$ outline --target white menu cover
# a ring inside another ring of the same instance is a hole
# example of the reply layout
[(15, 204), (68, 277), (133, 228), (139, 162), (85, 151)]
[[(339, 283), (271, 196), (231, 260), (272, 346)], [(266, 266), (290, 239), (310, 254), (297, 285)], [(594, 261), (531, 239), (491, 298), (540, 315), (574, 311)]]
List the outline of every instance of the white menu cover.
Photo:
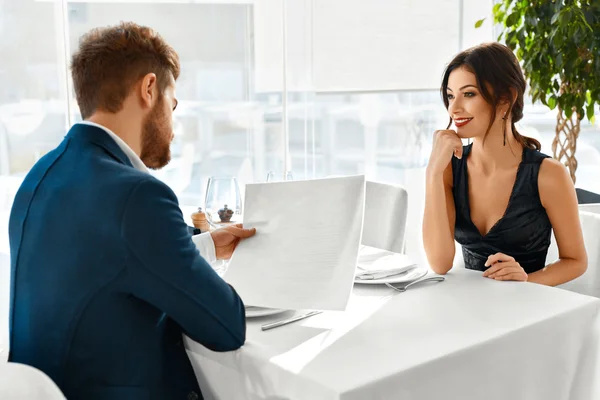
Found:
[(312, 180), (251, 184), (246, 185), (244, 216), (244, 226), (257, 228), (255, 236), (240, 243), (234, 253), (224, 277), (236, 290), (246, 305), (286, 309), (345, 310), (352, 288), (361, 238), (365, 193), (365, 176), (344, 177)]

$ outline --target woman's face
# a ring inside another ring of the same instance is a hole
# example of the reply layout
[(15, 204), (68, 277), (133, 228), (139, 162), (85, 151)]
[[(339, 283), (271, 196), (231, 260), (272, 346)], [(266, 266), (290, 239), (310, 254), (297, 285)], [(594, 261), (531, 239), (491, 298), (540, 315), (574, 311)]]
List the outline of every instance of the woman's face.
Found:
[[(449, 76), (446, 95), (449, 103), (448, 110), (449, 116), (453, 119), (458, 136), (462, 138), (466, 138), (483, 137), (487, 131), (492, 113), (492, 107), (486, 101), (481, 94), (475, 75), (464, 68), (460, 67), (452, 71)], [(502, 120), (503, 113), (499, 107), (497, 112), (495, 124)]]

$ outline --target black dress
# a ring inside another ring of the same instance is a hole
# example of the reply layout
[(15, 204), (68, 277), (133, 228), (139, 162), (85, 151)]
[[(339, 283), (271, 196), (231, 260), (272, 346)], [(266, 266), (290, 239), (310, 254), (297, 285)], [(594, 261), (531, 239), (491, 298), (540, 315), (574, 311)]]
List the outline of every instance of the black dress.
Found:
[(518, 168), (516, 179), (503, 217), (483, 237), (472, 221), (470, 214), (467, 160), (473, 145), (463, 146), (463, 159), (452, 158), (453, 177), (453, 195), (456, 211), (455, 240), (462, 245), (463, 256), (466, 268), (482, 271), (486, 269), (484, 265), (489, 256), (499, 252), (512, 256), (528, 274), (544, 268), (548, 249), (550, 244), (552, 226), (545, 210), (541, 203), (538, 188), (538, 176), (541, 163), (548, 156), (536, 150), (524, 148), (521, 162)]

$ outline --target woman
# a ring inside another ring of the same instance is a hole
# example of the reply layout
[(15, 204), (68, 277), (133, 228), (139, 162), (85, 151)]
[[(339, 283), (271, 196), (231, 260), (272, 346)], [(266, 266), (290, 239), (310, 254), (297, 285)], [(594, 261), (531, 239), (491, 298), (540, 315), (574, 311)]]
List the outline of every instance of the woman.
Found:
[[(583, 274), (587, 267), (587, 258), (580, 225), (577, 201), (573, 183), (564, 166), (540, 152), (540, 143), (534, 139), (522, 136), (514, 126), (522, 117), (526, 83), (517, 60), (510, 49), (496, 42), (474, 47), (457, 55), (448, 66), (444, 74), (441, 92), (450, 117), (450, 125), (454, 123), (456, 130), (435, 131), (432, 153), (427, 167), (426, 200), (423, 227), (424, 246), (430, 266), (437, 274), (445, 274), (451, 269), (455, 252), (454, 239), (461, 244), (466, 268), (484, 271), (483, 276), (498, 280), (528, 281), (552, 286), (562, 284)], [(546, 266), (545, 261), (553, 228), (559, 249), (559, 260)], [(468, 139), (473, 143), (463, 147), (461, 139)]]

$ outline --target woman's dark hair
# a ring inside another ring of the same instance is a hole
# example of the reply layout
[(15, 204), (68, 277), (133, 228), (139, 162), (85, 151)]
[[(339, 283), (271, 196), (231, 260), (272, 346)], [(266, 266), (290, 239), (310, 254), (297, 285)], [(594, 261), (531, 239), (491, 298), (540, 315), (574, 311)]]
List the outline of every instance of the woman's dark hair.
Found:
[[(506, 115), (512, 116), (511, 125), (514, 138), (525, 147), (537, 150), (542, 149), (539, 141), (522, 135), (515, 129), (515, 123), (522, 119), (524, 102), (523, 98), (526, 87), (526, 82), (518, 61), (513, 52), (507, 47), (499, 43), (485, 43), (460, 52), (448, 65), (444, 73), (441, 89), (441, 94), (447, 110), (449, 106), (449, 101), (446, 95), (449, 77), (452, 71), (462, 67), (474, 74), (483, 97), (492, 107), (492, 114), (489, 125), (484, 137), (485, 140), (496, 118), (496, 108), (501, 101), (508, 101), (510, 105)], [(503, 130), (506, 135), (506, 119), (503, 119)], [(452, 123), (451, 116), (448, 129)], [(513, 101), (514, 92), (517, 98)]]

